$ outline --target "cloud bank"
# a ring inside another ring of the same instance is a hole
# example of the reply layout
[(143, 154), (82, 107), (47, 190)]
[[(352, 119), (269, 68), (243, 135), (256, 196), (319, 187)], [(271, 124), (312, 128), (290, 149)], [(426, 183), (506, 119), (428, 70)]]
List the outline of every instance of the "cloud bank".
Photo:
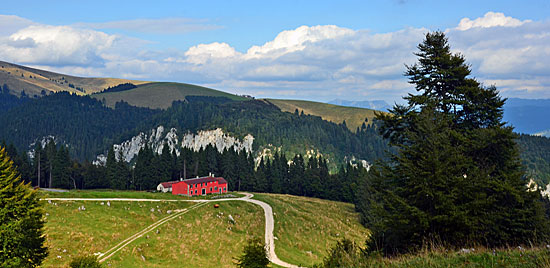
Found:
[[(261, 97), (298, 98), (324, 101), (336, 98), (345, 99), (382, 99), (392, 102), (413, 90), (403, 75), (405, 64), (414, 64), (416, 47), (430, 29), (420, 28), (409, 28), (387, 33), (373, 33), (368, 30), (355, 30), (332, 25), (305, 26), (283, 31), (266, 43), (252, 46), (247, 51), (238, 51), (229, 44), (221, 41), (205, 44), (198, 44), (186, 49), (152, 50), (146, 46), (150, 41), (136, 39), (125, 35), (107, 34), (98, 29), (117, 28), (132, 29), (150, 21), (140, 20), (106, 23), (101, 25), (55, 26), (37, 24), (24, 18), (0, 16), (0, 55), (0, 59), (83, 76), (105, 76), (149, 80), (163, 80), (195, 83), (239, 94), (248, 94)], [(501, 13), (489, 12), (479, 18), (463, 18), (455, 27), (445, 30), (454, 51), (462, 53), (471, 65), (474, 76), (487, 85), (496, 85), (505, 97), (550, 98), (550, 21), (521, 20), (506, 16)], [(155, 27), (167, 21), (157, 19), (158, 25), (142, 31), (159, 31)], [(185, 27), (176, 31), (185, 32)]]

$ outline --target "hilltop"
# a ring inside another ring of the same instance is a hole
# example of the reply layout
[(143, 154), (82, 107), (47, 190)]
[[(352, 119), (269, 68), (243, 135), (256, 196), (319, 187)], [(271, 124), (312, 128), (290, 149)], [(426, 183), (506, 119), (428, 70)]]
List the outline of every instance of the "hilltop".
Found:
[(131, 105), (139, 107), (144, 107), (154, 109), (166, 109), (170, 107), (173, 101), (184, 101), (189, 96), (225, 97), (226, 98), (237, 101), (244, 101), (246, 98), (232, 94), (200, 86), (182, 83), (162, 82), (152, 82), (139, 85), (136, 88), (119, 92), (114, 92), (95, 94), (91, 96), (99, 100), (105, 99), (107, 106), (114, 107), (116, 102), (123, 101), (127, 102)]
[(317, 116), (319, 116), (323, 119), (338, 124), (342, 124), (345, 120), (347, 128), (355, 132), (357, 128), (361, 128), (363, 122), (367, 125), (372, 123), (375, 116), (376, 110), (363, 108), (342, 106), (331, 104), (310, 101), (296, 100), (266, 99), (270, 102), (285, 112), (289, 112), (294, 113), (297, 109), (299, 113), (302, 113)]
[(47, 94), (55, 92), (65, 91), (81, 95), (91, 94), (102, 90), (109, 87), (124, 83), (131, 83), (136, 85), (140, 85), (149, 82), (143, 81), (115, 78), (90, 78), (80, 77), (57, 73), (0, 61), (0, 86), (7, 85), (11, 93), (18, 96), (24, 91), (26, 95), (31, 97), (35, 96), (41, 96), (43, 91)]

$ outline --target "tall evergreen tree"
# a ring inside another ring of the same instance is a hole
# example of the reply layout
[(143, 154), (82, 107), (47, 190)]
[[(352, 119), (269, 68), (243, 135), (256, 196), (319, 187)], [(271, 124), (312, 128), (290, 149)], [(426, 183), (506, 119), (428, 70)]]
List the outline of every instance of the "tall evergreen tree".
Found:
[(396, 253), (417, 249), (428, 241), (460, 246), (470, 243), (498, 246), (521, 244), (548, 238), (548, 221), (544, 216), (537, 192), (528, 192), (522, 177), (522, 171), (512, 128), (503, 126), (502, 117), (502, 107), (505, 100), (500, 97), (495, 87), (482, 87), (475, 79), (469, 78), (470, 69), (461, 55), (451, 53), (447, 39), (442, 32), (427, 33), (425, 40), (418, 47), (419, 63), (407, 67), (407, 76), (420, 94), (407, 96), (408, 106), (396, 105), (391, 111), (393, 115), (379, 114), (380, 132), (400, 151), (391, 157), (390, 163), (374, 170), (374, 177), (363, 186), (364, 191), (371, 193), (360, 207), (366, 224), (374, 232), (369, 246), (379, 247), (387, 253)]
[(14, 167), (4, 148), (0, 147), (0, 267), (38, 267), (47, 255), (47, 249), (44, 245), (45, 239), (43, 232), (44, 221), (43, 220), (43, 210), (39, 202), (37, 192), (31, 189), (29, 184), (24, 184), (20, 176)]

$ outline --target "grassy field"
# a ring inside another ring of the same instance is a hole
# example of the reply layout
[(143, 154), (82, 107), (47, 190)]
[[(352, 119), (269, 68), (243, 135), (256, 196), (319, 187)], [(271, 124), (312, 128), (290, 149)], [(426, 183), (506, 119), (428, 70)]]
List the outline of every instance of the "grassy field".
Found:
[[(47, 245), (49, 249), (49, 255), (45, 262), (43, 267), (65, 267), (74, 256), (104, 251), (149, 225), (169, 215), (166, 211), (185, 208), (193, 204), (182, 202), (111, 202), (109, 207), (106, 202), (78, 201), (54, 201), (45, 203), (46, 213), (46, 223)], [(86, 210), (79, 210), (83, 205)]]
[(355, 132), (358, 126), (360, 127), (367, 117), (368, 121), (368, 124), (372, 123), (375, 110), (361, 108), (340, 106), (336, 105), (316, 102), (309, 101), (295, 100), (268, 99), (268, 101), (279, 107), (282, 111), (294, 113), (297, 108), (299, 112), (303, 111), (306, 114), (319, 116), (325, 120), (340, 124), (345, 120), (348, 127), (351, 131)]
[[(263, 237), (263, 233), (265, 222), (261, 208), (252, 204), (240, 201), (220, 202), (220, 208), (215, 209), (212, 204), (205, 205), (182, 216), (182, 220), (176, 220), (166, 223), (158, 234), (154, 232), (150, 234), (150, 238), (142, 237), (104, 263), (113, 267), (234, 267), (233, 260), (241, 254), (247, 239), (254, 237)], [(235, 220), (236, 224), (229, 223), (228, 215), (232, 215)]]
[[(176, 195), (169, 193), (157, 193), (141, 191), (123, 191), (104, 189), (106, 190), (72, 190), (65, 192), (57, 192), (41, 191), (42, 198), (127, 198), (150, 199), (182, 200), (197, 199), (210, 199), (215, 198), (220, 195), (209, 195), (205, 197), (201, 196), (188, 197)], [(228, 193), (236, 197), (242, 197), (245, 195), (234, 192), (230, 192)]]
[[(214, 209), (211, 203), (190, 211), (182, 216), (161, 226), (158, 233), (154, 231), (132, 243), (104, 263), (111, 267), (234, 267), (234, 258), (240, 255), (247, 239), (254, 237), (263, 237), (265, 221), (261, 207), (241, 201), (220, 202), (220, 208)], [(44, 201), (47, 214), (46, 232), (47, 236), (47, 244), (50, 254), (42, 267), (66, 267), (74, 256), (99, 252), (103, 252), (153, 223), (169, 215), (166, 210), (188, 208), (193, 203), (179, 202), (135, 202), (113, 201), (108, 207), (106, 202), (94, 201)], [(257, 198), (271, 204), (274, 210), (276, 245), (277, 254), (285, 261), (298, 264), (309, 265), (320, 262), (330, 247), (341, 237), (349, 237), (358, 242), (363, 242), (368, 232), (358, 222), (351, 204), (295, 196), (264, 194), (256, 194)], [(65, 197), (170, 199), (175, 198), (168, 194), (125, 191), (70, 191), (65, 193), (49, 192), (42, 192), (42, 197)], [(236, 222), (234, 225), (229, 222), (228, 215), (232, 215)], [(83, 205), (87, 210), (78, 210)]]
[[(264, 218), (262, 208), (240, 201), (219, 202), (220, 208), (215, 209), (211, 203), (202, 206), (166, 223), (147, 235), (133, 242), (105, 262), (106, 267), (231, 267), (233, 258), (239, 256), (247, 239), (256, 236), (263, 237)], [(187, 208), (193, 204), (184, 202), (132, 202), (112, 201), (109, 206), (104, 202), (76, 201), (46, 201), (47, 222), (46, 227), (47, 243), (50, 253), (42, 267), (66, 267), (74, 256), (103, 252), (153, 223), (169, 215), (168, 210)], [(228, 215), (232, 215), (236, 222), (236, 225), (229, 222)], [(87, 210), (78, 210), (83, 205)]]
[(143, 84), (134, 89), (120, 92), (103, 93), (91, 96), (100, 100), (105, 99), (107, 106), (114, 107), (115, 103), (121, 100), (123, 100), (134, 106), (165, 109), (171, 106), (172, 102), (176, 100), (184, 100), (186, 96), (205, 96), (226, 97), (235, 100), (246, 100), (245, 98), (235, 95), (212, 89), (204, 87), (181, 83), (155, 82), (153, 83)]
[(352, 204), (304, 197), (272, 194), (255, 194), (254, 198), (265, 202), (271, 205), (273, 209), (275, 223), (274, 236), (278, 238), (275, 242), (275, 249), (279, 258), (290, 263), (304, 265), (310, 267), (314, 264), (320, 263), (331, 247), (339, 240), (345, 237), (363, 245), (369, 233), (359, 222)]

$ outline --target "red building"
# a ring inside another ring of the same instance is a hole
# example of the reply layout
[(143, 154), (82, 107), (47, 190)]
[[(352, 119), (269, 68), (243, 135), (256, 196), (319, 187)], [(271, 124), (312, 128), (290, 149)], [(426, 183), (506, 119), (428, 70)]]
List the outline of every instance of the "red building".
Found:
[(172, 184), (172, 194), (177, 195), (193, 196), (200, 195), (204, 195), (208, 194), (217, 193), (221, 194), (223, 193), (227, 193), (227, 181), (221, 177), (217, 177), (209, 176), (207, 177), (196, 178), (183, 180)]

